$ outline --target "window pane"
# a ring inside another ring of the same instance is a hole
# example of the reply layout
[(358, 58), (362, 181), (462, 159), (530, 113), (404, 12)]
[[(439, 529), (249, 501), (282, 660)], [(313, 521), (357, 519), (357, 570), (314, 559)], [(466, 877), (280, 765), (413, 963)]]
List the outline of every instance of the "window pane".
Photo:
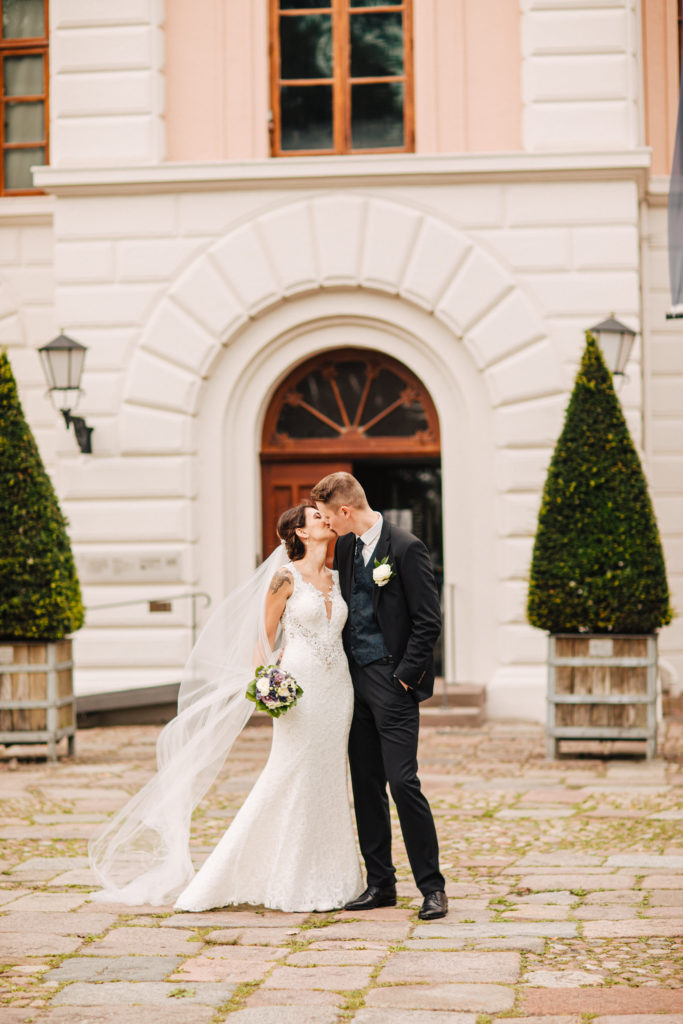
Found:
[(29, 189), (34, 187), (30, 167), (37, 165), (42, 165), (45, 161), (45, 152), (43, 148), (36, 148), (13, 150), (6, 150), (4, 156), (5, 190), (20, 189)]
[[(379, 437), (386, 436), (411, 436), (419, 431), (427, 429), (428, 423), (421, 403), (415, 399), (404, 403), (382, 418), (373, 426), (367, 430), (367, 436)], [(406, 390), (407, 384), (390, 370), (382, 369), (372, 383), (362, 419), (364, 423), (368, 423), (384, 410), (400, 399)]]
[(405, 382), (390, 370), (381, 369), (372, 381), (362, 419), (363, 424), (368, 422), (394, 402), (399, 399), (406, 386)]
[(3, 37), (7, 39), (14, 38), (41, 38), (45, 36), (44, 0), (2, 0)]
[(281, 79), (332, 78), (332, 52), (331, 15), (301, 15), (303, 16), (280, 18)]
[(394, 13), (369, 13), (353, 14), (350, 18), (351, 60), (351, 77), (368, 77), (398, 75), (403, 74), (403, 33), (401, 12)]
[(299, 406), (284, 405), (279, 416), (276, 428), (276, 433), (285, 435), (291, 438), (330, 438), (339, 436), (339, 432), (319, 419), (307, 410)]
[(5, 143), (42, 142), (45, 138), (44, 105), (41, 101), (37, 103), (6, 103), (5, 108)]
[(280, 9), (283, 10), (316, 8), (330, 8), (332, 0), (280, 0)]
[(359, 403), (366, 382), (366, 362), (354, 362), (337, 363), (337, 373), (336, 382), (349, 419), (353, 423), (357, 412)]
[(410, 437), (417, 433), (428, 429), (428, 422), (422, 406), (418, 401), (408, 405), (402, 406), (394, 410), (372, 427), (368, 429), (366, 433), (368, 437)]
[(308, 404), (317, 409), (334, 422), (341, 425), (342, 421), (340, 410), (329, 379), (321, 370), (315, 370), (305, 377), (298, 386), (297, 390)]
[(332, 85), (321, 85), (319, 86), (285, 86), (281, 88), (281, 148), (286, 150), (333, 149), (332, 98)]
[(352, 106), (351, 115), (352, 149), (400, 147), (404, 145), (403, 90), (403, 82), (352, 85)]
[(401, 7), (402, 5), (401, 0), (350, 0), (350, 8), (355, 8), (379, 6), (392, 6)]
[(30, 95), (44, 94), (43, 55), (29, 55), (6, 57), (4, 61), (4, 83), (5, 95), (9, 96)]

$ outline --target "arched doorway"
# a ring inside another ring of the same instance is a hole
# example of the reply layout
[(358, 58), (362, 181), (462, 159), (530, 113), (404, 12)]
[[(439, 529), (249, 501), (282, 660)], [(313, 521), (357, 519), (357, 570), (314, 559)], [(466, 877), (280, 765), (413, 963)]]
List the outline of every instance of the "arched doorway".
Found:
[(277, 388), (265, 417), (261, 451), (263, 511), (263, 552), (271, 551), (277, 541), (275, 525), (281, 512), (307, 497), (313, 484), (329, 472), (346, 469), (362, 482), (372, 506), (382, 512), (385, 517), (417, 534), (427, 545), (441, 584), (443, 560), (442, 534), (440, 437), (438, 415), (425, 385), (403, 364), (382, 352), (365, 349), (342, 348), (322, 353), (298, 365)]

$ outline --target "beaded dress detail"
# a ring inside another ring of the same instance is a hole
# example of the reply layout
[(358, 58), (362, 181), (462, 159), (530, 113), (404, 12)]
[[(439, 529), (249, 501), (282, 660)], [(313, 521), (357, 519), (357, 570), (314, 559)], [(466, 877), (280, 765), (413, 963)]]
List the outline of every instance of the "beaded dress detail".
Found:
[(245, 903), (288, 911), (324, 911), (340, 907), (361, 892), (363, 883), (353, 828), (347, 784), (347, 744), (353, 709), (353, 688), (341, 637), (348, 610), (340, 592), (336, 570), (328, 599), (302, 576), (294, 563), (287, 564), (295, 585), (281, 620), (284, 633), (283, 668), (290, 672), (305, 691), (295, 707), (273, 721), (273, 740), (268, 762), (228, 830), (175, 904), (176, 909), (194, 911)]

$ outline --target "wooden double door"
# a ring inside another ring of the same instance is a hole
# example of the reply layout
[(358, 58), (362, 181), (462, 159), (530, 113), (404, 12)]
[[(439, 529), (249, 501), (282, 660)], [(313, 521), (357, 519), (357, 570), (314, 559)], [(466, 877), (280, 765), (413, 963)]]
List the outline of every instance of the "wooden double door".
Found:
[[(288, 461), (264, 462), (262, 466), (263, 522), (263, 558), (267, 556), (279, 542), (276, 530), (277, 521), (283, 512), (299, 503), (309, 501), (311, 488), (327, 474), (339, 471), (352, 472), (352, 462), (342, 460), (326, 461)], [(330, 553), (334, 550), (331, 544)]]

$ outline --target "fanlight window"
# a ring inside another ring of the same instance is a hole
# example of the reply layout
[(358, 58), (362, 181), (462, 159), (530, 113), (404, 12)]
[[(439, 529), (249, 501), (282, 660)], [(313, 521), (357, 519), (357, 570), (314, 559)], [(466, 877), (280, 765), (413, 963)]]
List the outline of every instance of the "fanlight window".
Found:
[(423, 454), (439, 453), (438, 423), (431, 399), (421, 383), (403, 366), (390, 358), (349, 350), (346, 356), (318, 357), (299, 368), (281, 387), (271, 407), (271, 414), (264, 433), (264, 450), (302, 452), (307, 449), (318, 454), (335, 450), (357, 451), (365, 449), (372, 453), (415, 448)]

